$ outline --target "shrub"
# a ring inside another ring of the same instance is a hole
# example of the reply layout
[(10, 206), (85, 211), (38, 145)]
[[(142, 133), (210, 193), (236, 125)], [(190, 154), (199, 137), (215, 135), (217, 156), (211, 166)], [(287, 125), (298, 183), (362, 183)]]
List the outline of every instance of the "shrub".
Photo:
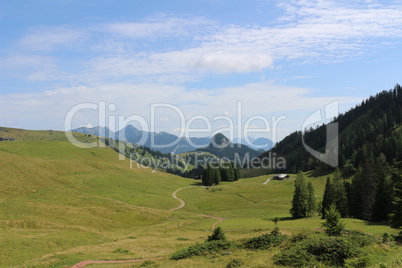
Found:
[(355, 246), (351, 242), (347, 240), (342, 238), (329, 237), (327, 238), (313, 239), (309, 240), (305, 240), (305, 247), (307, 252), (315, 256), (318, 261), (335, 265), (343, 265), (346, 259), (355, 257), (359, 256), (358, 251)]
[(345, 267), (350, 268), (363, 268), (369, 266), (370, 264), (369, 258), (367, 256), (363, 256), (363, 257), (354, 258), (346, 260), (345, 261)]
[(230, 268), (239, 267), (243, 265), (244, 264), (241, 260), (237, 259), (233, 259), (227, 264), (226, 268)]
[(180, 250), (173, 253), (170, 259), (175, 260), (183, 259), (188, 258), (193, 256), (197, 256), (205, 254), (210, 254), (215, 253), (222, 250), (226, 250), (232, 247), (233, 245), (231, 242), (219, 240), (214, 240), (216, 241), (205, 242), (200, 244), (196, 244), (185, 249)]
[(284, 241), (286, 240), (287, 236), (281, 234), (277, 234), (273, 230), (273, 232), (269, 234), (265, 234), (257, 237), (252, 238), (244, 242), (244, 247), (248, 249), (266, 249), (280, 245)]
[(150, 260), (148, 260), (144, 261), (141, 265), (138, 266), (141, 267), (146, 267), (148, 266), (157, 267), (160, 265), (157, 265), (154, 261)]
[(283, 250), (278, 254), (273, 257), (276, 264), (283, 265), (294, 266), (298, 267), (315, 264), (318, 262), (331, 265), (344, 265), (346, 259), (355, 258), (360, 256), (360, 252), (353, 243), (346, 239), (337, 237), (313, 237), (311, 238), (306, 238), (299, 242), (293, 243), (287, 248)]
[(274, 256), (274, 262), (279, 265), (287, 266), (300, 267), (309, 266), (309, 265), (313, 266), (313, 265), (317, 264), (317, 262), (314, 257), (310, 254), (301, 246), (300, 245), (297, 245), (292, 247), (283, 250)]
[(302, 233), (292, 236), (291, 241), (294, 243), (299, 242), (303, 240), (308, 238), (307, 234), (300, 234)]
[(117, 248), (119, 249), (114, 250), (113, 253), (119, 253), (128, 254), (129, 252), (129, 250), (125, 249)]
[(207, 240), (206, 240), (207, 242), (214, 241), (225, 241), (227, 240), (225, 235), (221, 227), (216, 227), (218, 228), (215, 228), (211, 236), (208, 236)]
[(177, 237), (177, 240), (182, 241), (187, 241), (191, 240), (191, 239), (179, 237), (178, 239)]
[(348, 231), (343, 233), (342, 236), (346, 238), (351, 242), (357, 246), (360, 247), (367, 246), (373, 244), (375, 241), (376, 243), (376, 238), (373, 236), (369, 234), (364, 233), (359, 231), (355, 231), (351, 230), (353, 231)]

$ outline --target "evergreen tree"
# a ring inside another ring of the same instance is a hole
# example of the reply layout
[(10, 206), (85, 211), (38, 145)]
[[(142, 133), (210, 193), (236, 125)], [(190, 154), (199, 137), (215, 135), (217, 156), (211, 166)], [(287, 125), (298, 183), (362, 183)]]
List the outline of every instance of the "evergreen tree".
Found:
[(349, 215), (349, 208), (347, 196), (343, 181), (342, 180), (339, 169), (337, 167), (334, 173), (333, 186), (335, 193), (335, 204), (337, 209), (340, 213), (342, 218), (343, 217), (348, 217)]
[(235, 175), (233, 167), (231, 163), (230, 163), (226, 166), (228, 166), (227, 170), (228, 174), (228, 181), (235, 181)]
[(321, 209), (322, 219), (326, 218), (325, 217), (325, 213), (329, 208), (332, 204), (336, 204), (336, 198), (334, 186), (333, 186), (329, 177), (328, 176), (326, 183), (323, 198)]
[(204, 186), (211, 186), (212, 184), (212, 180), (210, 176), (210, 168), (208, 164), (206, 168), (204, 168), (202, 175), (202, 182)]
[(373, 161), (371, 157), (368, 157), (364, 162), (362, 166), (356, 174), (352, 184), (352, 189), (354, 198), (353, 199), (354, 216), (357, 218), (370, 221), (372, 218), (376, 197), (378, 184), (376, 175), (373, 168)]
[(316, 209), (316, 200), (313, 186), (311, 182), (309, 182), (307, 186), (308, 197), (307, 204), (307, 216), (311, 217), (315, 211)]
[(212, 235), (208, 236), (207, 240), (206, 240), (207, 242), (220, 240), (221, 241), (226, 241), (227, 239), (221, 227), (216, 227), (213, 232)]
[(211, 167), (213, 176), (212, 179), (212, 183), (216, 185), (217, 185), (221, 182), (221, 178), (219, 168), (217, 167)]
[(379, 182), (378, 185), (373, 214), (373, 221), (384, 221), (388, 219), (388, 215), (392, 212), (393, 186), (392, 179), (388, 178), (389, 172), (389, 167), (386, 161), (385, 155), (381, 153), (376, 162), (376, 170), (378, 177)]
[(222, 164), (222, 165), (219, 169), (222, 182), (223, 181), (228, 181), (227, 171), (224, 165)]
[(336, 208), (335, 204), (332, 204), (325, 212), (326, 218), (326, 222), (323, 223), (323, 225), (326, 229), (325, 230), (326, 234), (330, 236), (339, 236), (344, 229), (344, 225), (341, 220), (341, 215), (337, 209)]
[(236, 167), (234, 170), (234, 180), (237, 181), (241, 178), (241, 172), (239, 167)]
[(292, 202), (292, 206), (290, 210), (290, 212), (293, 218), (303, 218), (307, 216), (307, 201), (308, 197), (306, 183), (305, 183), (303, 174), (301, 172), (297, 175), (297, 179), (296, 179), (294, 184), (295, 188)]
[(390, 216), (391, 227), (394, 228), (398, 229), (402, 229), (402, 179), (400, 175), (398, 179), (398, 180), (395, 184), (394, 190), (393, 205), (393, 210)]

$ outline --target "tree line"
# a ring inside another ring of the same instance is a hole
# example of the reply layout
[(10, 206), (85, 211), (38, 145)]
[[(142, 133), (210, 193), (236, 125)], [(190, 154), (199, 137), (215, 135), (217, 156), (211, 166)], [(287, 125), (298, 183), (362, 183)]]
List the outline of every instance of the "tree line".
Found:
[[(334, 173), (332, 178), (327, 178), (322, 200), (317, 207), (314, 195), (314, 189), (311, 183), (306, 183), (302, 173), (298, 174), (294, 184), (294, 193), (290, 213), (293, 218), (302, 218), (311, 216), (316, 212), (320, 213), (323, 219), (327, 218), (326, 213), (334, 209), (339, 213), (342, 218), (350, 217), (370, 221), (386, 221), (390, 223), (393, 228), (402, 229), (402, 177), (399, 173), (399, 170), (388, 165), (384, 155), (380, 155), (375, 161), (370, 155), (365, 160), (354, 177), (351, 181), (342, 179), (340, 170), (337, 168)], [(402, 238), (402, 231), (400, 235)]]
[(211, 163), (208, 163), (204, 169), (202, 175), (202, 181), (203, 185), (208, 186), (216, 185), (220, 183), (222, 181), (236, 181), (240, 179), (241, 175), (240, 168), (238, 167), (234, 167), (233, 163), (231, 162), (221, 162), (218, 166)]

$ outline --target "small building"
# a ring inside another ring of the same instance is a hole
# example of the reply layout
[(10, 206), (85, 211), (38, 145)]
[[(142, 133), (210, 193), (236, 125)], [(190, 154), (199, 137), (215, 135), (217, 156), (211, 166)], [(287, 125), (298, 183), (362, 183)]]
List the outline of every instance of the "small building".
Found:
[(291, 177), (287, 174), (278, 174), (274, 175), (273, 179), (276, 180), (283, 180), (288, 179)]
[(15, 138), (7, 137), (0, 137), (0, 141), (16, 141), (16, 139)]

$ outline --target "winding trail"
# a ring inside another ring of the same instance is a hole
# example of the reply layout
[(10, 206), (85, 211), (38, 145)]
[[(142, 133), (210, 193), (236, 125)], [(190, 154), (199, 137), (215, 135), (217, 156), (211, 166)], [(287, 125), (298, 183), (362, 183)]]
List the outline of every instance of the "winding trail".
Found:
[(212, 226), (212, 230), (214, 230), (216, 225), (226, 219), (224, 218), (222, 218), (208, 215), (196, 214), (199, 216), (203, 217), (210, 218), (218, 220), (219, 221), (215, 222)]
[(172, 193), (172, 197), (177, 200), (179, 200), (181, 204), (177, 207), (169, 210), (173, 211), (183, 208), (185, 205), (185, 201), (177, 197), (177, 195), (176, 195), (180, 190), (188, 188), (196, 187), (198, 186), (185, 186), (187, 187), (182, 187), (178, 189), (174, 192)]
[[(181, 204), (177, 207), (169, 210), (174, 211), (183, 208), (185, 205), (186, 204), (184, 200), (183, 200), (178, 197), (177, 198), (177, 193), (183, 189), (195, 187), (205, 187), (203, 186), (185, 186), (187, 187), (182, 187), (178, 189), (174, 192), (172, 193), (172, 197), (177, 200), (179, 200)], [(200, 214), (196, 214), (199, 216), (214, 219), (219, 220), (212, 225), (212, 229), (216, 229), (215, 228), (216, 225), (226, 219), (224, 218), (222, 218), (208, 215)]]
[[(117, 263), (122, 263), (137, 262), (151, 260), (155, 260), (164, 259), (164, 257), (157, 257), (155, 258), (138, 259), (128, 260), (115, 260), (101, 261), (97, 261), (89, 260), (80, 262), (72, 266), (71, 268), (81, 268), (87, 265), (92, 264), (96, 264)], [(187, 187), (182, 187), (178, 189), (174, 192), (172, 193), (172, 197), (177, 200), (180, 201), (180, 205), (176, 208), (170, 209), (170, 211), (174, 211), (183, 208), (186, 204), (184, 200), (177, 197), (177, 194), (180, 190), (188, 188), (197, 187), (205, 187), (203, 186), (185, 186)], [(209, 218), (217, 220), (219, 220), (211, 226), (214, 230), (216, 225), (226, 219), (222, 218), (208, 215), (200, 214), (196, 214), (197, 216)], [(111, 199), (112, 200), (122, 203), (124, 203), (117, 200)]]

